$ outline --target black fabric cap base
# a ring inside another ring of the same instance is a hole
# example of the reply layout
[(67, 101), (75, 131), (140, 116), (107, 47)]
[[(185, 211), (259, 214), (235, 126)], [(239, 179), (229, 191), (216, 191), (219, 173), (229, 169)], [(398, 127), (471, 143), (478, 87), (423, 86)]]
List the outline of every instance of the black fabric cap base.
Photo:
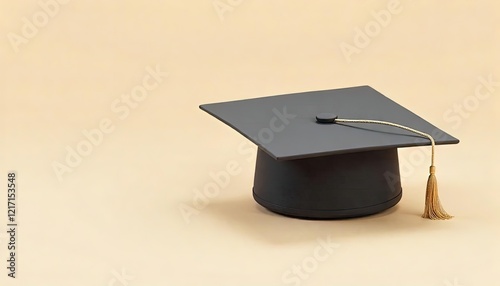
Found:
[(261, 205), (274, 212), (299, 218), (320, 219), (345, 218), (362, 216), (376, 213), (394, 206), (400, 199), (402, 195), (400, 180), (397, 149), (391, 149), (317, 157), (313, 158), (284, 161), (277, 161), (259, 148), (257, 156), (253, 193), (254, 199)]

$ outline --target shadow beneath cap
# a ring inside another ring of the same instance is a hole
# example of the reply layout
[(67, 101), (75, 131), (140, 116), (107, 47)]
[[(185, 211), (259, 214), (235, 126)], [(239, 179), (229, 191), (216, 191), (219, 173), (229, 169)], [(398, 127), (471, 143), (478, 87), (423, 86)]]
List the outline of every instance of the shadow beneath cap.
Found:
[(204, 210), (205, 214), (210, 215), (245, 236), (251, 236), (256, 240), (275, 245), (292, 244), (314, 241), (321, 237), (330, 237), (334, 240), (343, 241), (356, 237), (369, 235), (374, 236), (385, 236), (401, 233), (410, 234), (433, 228), (428, 224), (429, 220), (422, 219), (418, 213), (411, 213), (398, 211), (398, 205), (380, 213), (368, 216), (356, 218), (332, 220), (312, 220), (293, 218), (274, 213), (257, 204), (250, 195), (235, 199), (213, 202)]

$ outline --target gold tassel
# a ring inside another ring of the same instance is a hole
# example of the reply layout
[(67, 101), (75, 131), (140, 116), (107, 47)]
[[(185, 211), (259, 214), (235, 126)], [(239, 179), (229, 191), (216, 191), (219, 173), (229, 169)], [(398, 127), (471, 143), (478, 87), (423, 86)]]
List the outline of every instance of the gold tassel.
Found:
[(439, 199), (438, 192), (437, 182), (435, 174), (435, 166), (430, 166), (430, 173), (427, 184), (425, 207), (424, 212), (422, 216), (423, 218), (427, 218), (433, 220), (443, 220), (450, 219), (454, 216), (449, 215), (443, 208)]

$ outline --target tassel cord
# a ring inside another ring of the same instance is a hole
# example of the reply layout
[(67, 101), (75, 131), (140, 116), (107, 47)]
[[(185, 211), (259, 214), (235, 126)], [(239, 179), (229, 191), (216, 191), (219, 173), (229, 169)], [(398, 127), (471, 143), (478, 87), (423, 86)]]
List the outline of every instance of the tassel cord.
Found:
[(429, 139), (431, 143), (431, 166), (434, 166), (435, 148), (435, 142), (432, 136), (428, 134), (414, 129), (409, 127), (394, 123), (385, 121), (373, 120), (367, 120), (345, 119), (341, 119), (337, 118), (334, 122), (343, 123), (366, 123), (373, 124), (386, 125), (402, 129), (416, 134), (420, 135)]

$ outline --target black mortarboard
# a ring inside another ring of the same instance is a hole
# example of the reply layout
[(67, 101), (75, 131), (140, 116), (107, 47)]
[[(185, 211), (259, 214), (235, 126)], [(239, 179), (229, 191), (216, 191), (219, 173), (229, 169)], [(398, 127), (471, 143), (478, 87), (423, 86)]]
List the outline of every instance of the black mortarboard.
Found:
[[(459, 140), (444, 132), (410, 111), (368, 86), (361, 86), (341, 89), (307, 92), (201, 105), (202, 109), (233, 128), (258, 146), (253, 192), (256, 201), (271, 211), (294, 217), (325, 219), (363, 216), (379, 212), (394, 206), (401, 199), (402, 191), (400, 180), (397, 148), (428, 145), (432, 145), (432, 161), (434, 161), (434, 144), (457, 144)], [(426, 197), (426, 209), (423, 216), (432, 219), (446, 219), (451, 217), (440, 206), (434, 174), (434, 166), (432, 162)]]

